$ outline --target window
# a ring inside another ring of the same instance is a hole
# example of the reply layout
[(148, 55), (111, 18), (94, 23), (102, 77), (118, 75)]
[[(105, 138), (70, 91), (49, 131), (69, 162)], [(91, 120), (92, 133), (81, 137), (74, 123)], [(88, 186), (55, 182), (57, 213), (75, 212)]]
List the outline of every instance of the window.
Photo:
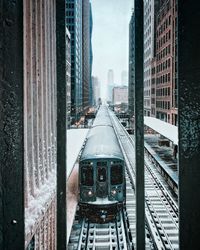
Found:
[(115, 165), (111, 166), (111, 185), (117, 185), (122, 184), (123, 180), (122, 166), (120, 165)]
[(84, 166), (83, 168), (82, 166), (81, 173), (81, 184), (84, 185), (89, 186), (93, 186), (94, 182), (93, 177), (93, 168), (90, 166)]

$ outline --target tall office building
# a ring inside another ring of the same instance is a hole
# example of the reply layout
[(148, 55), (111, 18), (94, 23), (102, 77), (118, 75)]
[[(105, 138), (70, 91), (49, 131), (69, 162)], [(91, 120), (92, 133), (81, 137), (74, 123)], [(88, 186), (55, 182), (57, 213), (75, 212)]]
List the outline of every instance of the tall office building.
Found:
[(145, 0), (144, 3), (144, 115), (151, 116), (151, 85), (152, 85), (151, 81), (152, 61), (154, 57), (154, 21), (155, 1), (157, 0)]
[(83, 88), (83, 111), (86, 112), (89, 108), (89, 101), (90, 81), (91, 68), (90, 55), (90, 9), (90, 4), (89, 0), (85, 0), (83, 1), (82, 18), (82, 31), (83, 29), (82, 38), (82, 76), (83, 82), (82, 80)]
[(113, 69), (109, 69), (107, 77), (107, 95), (108, 101), (111, 101), (112, 103), (112, 92), (114, 85), (114, 73)]
[(108, 77), (107, 82), (109, 86), (109, 84), (112, 85), (114, 84), (114, 73), (113, 69), (109, 69), (108, 73)]
[(66, 92), (67, 100), (67, 126), (70, 127), (71, 121), (71, 48), (70, 50), (71, 44), (71, 37), (68, 29), (66, 27), (66, 79), (67, 89), (66, 87), (67, 94)]
[(93, 101), (94, 99), (93, 105), (97, 105), (96, 106), (98, 105), (98, 101), (100, 97), (100, 85), (99, 81), (97, 77), (92, 76), (92, 81), (93, 97)]
[(177, 59), (177, 5), (176, 1), (168, 0), (160, 1), (160, 3), (156, 23), (157, 23), (156, 32), (156, 75), (157, 79), (156, 86), (156, 117), (167, 122), (177, 125), (177, 66), (176, 68)]
[(117, 87), (114, 87), (112, 93), (113, 97), (112, 95), (112, 102), (114, 105), (119, 104), (127, 104), (128, 102), (128, 87), (126, 86), (121, 86)]
[(135, 77), (135, 16), (133, 12), (131, 18), (129, 25), (129, 65), (128, 84), (128, 107), (129, 113), (131, 117), (134, 115), (134, 95)]
[(83, 109), (82, 104), (82, 98), (83, 94), (82, 87), (82, 0), (66, 0), (66, 24), (69, 31), (71, 35), (71, 115), (73, 120), (77, 120), (80, 116), (82, 112)]
[(93, 88), (92, 81), (92, 71), (93, 57), (92, 42), (92, 37), (93, 23), (92, 10), (92, 6), (90, 2), (90, 77), (89, 92), (89, 103), (91, 107), (93, 104), (93, 91), (92, 86)]

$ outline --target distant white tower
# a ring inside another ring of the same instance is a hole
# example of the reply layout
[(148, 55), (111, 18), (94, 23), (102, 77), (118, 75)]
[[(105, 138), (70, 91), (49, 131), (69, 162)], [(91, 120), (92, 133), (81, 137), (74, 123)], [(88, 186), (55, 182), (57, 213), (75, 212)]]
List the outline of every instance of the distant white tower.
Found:
[(108, 80), (107, 81), (108, 85), (113, 85), (114, 83), (114, 71), (111, 69), (109, 69), (108, 74)]

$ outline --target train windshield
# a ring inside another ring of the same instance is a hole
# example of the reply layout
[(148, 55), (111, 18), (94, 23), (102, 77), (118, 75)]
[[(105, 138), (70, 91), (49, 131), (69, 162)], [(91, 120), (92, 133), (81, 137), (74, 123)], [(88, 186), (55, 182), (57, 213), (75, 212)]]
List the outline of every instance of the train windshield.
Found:
[(88, 167), (84, 166), (81, 171), (81, 181), (82, 185), (91, 186), (93, 186), (94, 183), (93, 178), (93, 169), (92, 167)]
[(115, 165), (111, 166), (111, 185), (117, 185), (122, 184), (123, 180), (122, 167), (121, 165)]
[(106, 169), (103, 167), (99, 167), (98, 170), (98, 181), (101, 182), (105, 182), (106, 180)]

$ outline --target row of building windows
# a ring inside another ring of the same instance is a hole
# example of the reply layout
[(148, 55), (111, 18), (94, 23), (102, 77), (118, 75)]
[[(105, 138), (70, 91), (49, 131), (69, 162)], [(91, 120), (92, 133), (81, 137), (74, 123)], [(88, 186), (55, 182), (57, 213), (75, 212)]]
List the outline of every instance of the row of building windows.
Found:
[(151, 44), (151, 37), (150, 37), (145, 41), (144, 45), (144, 49), (145, 51), (147, 47), (148, 48)]
[(158, 23), (162, 22), (162, 21), (165, 17), (171, 8), (171, 1), (169, 0), (165, 2), (164, 1), (164, 5), (159, 14), (157, 20)]
[(151, 47), (149, 47), (146, 51), (145, 53), (144, 51), (144, 58), (146, 58), (150, 56), (151, 54)]
[(150, 100), (146, 99), (148, 100), (144, 99), (144, 106), (149, 107), (150, 105)]
[(151, 12), (151, 6), (150, 1), (152, 0), (149, 0), (145, 3), (144, 7), (145, 13), (144, 14), (145, 20), (147, 17)]
[(160, 38), (156, 45), (157, 51), (159, 49), (167, 42), (171, 39), (171, 30), (169, 30), (165, 35)]
[(156, 96), (170, 96), (170, 87), (166, 87), (168, 88), (164, 88), (158, 89), (156, 91)]
[(144, 68), (146, 68), (151, 65), (151, 59), (153, 58), (148, 58), (150, 57), (146, 58), (145, 57), (144, 64)]
[(170, 48), (171, 44), (170, 44), (164, 48), (163, 49), (162, 51), (158, 53), (156, 57), (158, 61), (159, 60), (160, 60), (166, 56), (171, 53), (171, 46)]
[(156, 82), (156, 84), (162, 84), (169, 83), (171, 79), (170, 74), (170, 73), (163, 75), (159, 77), (157, 77)]
[(144, 30), (146, 30), (151, 23), (151, 14), (148, 19), (147, 15), (146, 18), (143, 20), (146, 20), (144, 24)]
[(150, 87), (150, 82), (151, 84), (150, 78), (149, 80), (145, 80), (144, 83), (144, 89), (146, 87)]
[(148, 69), (144, 72), (144, 78), (150, 77), (151, 73), (151, 72), (150, 68)]
[(156, 101), (156, 108), (158, 108), (168, 110), (170, 109), (170, 102), (168, 101)]
[(165, 19), (165, 20), (162, 25), (161, 24), (156, 33), (156, 35), (158, 38), (168, 27), (169, 26), (171, 25), (171, 15), (169, 15), (169, 17)]
[(145, 33), (144, 34), (144, 41), (151, 33), (151, 26), (149, 26), (149, 27)]
[(74, 9), (72, 7), (70, 11), (69, 7), (66, 12), (66, 16), (70, 17), (74, 17)]
[(156, 73), (158, 73), (166, 69), (170, 68), (171, 64), (171, 61), (169, 57), (167, 60), (163, 62), (156, 66)]
[(146, 97), (150, 97), (151, 93), (150, 94), (150, 90), (144, 90), (144, 96)]

